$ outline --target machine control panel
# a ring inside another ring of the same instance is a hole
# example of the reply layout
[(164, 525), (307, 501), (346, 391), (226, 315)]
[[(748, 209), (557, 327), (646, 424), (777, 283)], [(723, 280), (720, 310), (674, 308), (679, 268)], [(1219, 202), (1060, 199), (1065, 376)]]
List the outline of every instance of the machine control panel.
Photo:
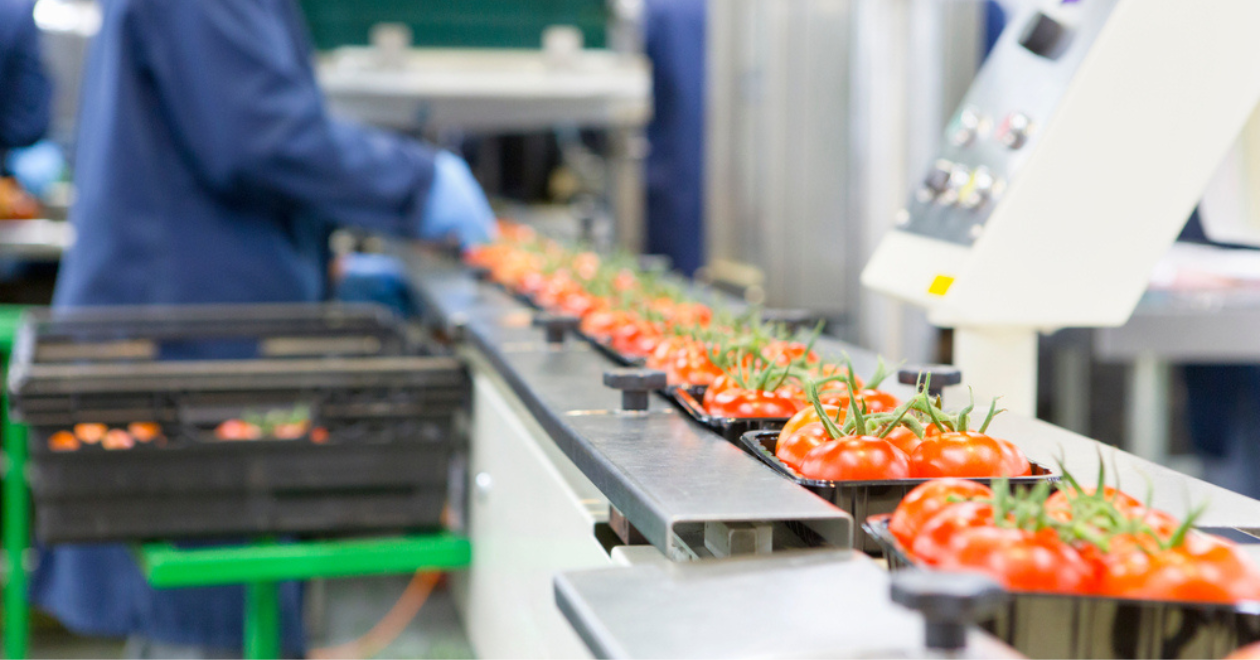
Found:
[(928, 167), (918, 187), (913, 191), (899, 230), (969, 247), (981, 236), (995, 204), (1035, 148), (1040, 127), (1050, 120), (1096, 37), (1101, 31), (1118, 0), (1045, 0), (1015, 18), (998, 42), (945, 131), (937, 157)]

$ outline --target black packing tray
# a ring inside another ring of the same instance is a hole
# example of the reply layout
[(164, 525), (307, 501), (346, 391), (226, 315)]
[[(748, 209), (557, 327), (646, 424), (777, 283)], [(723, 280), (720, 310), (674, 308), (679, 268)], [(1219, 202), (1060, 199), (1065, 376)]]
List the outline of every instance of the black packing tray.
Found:
[(669, 386), (661, 393), (698, 423), (714, 431), (732, 443), (742, 447), (740, 438), (747, 433), (755, 431), (771, 431), (776, 432), (784, 426), (790, 418), (731, 418), (715, 417), (707, 414), (701, 404), (705, 388), (701, 387), (684, 388), (676, 386)]
[[(1260, 641), (1260, 603), (1219, 604), (1121, 599), (1097, 596), (1014, 592), (994, 617), (981, 626), (1029, 658), (1132, 658), (1151, 659), (1194, 658), (1221, 658), (1241, 646)], [(862, 526), (867, 535), (880, 545), (891, 569), (896, 570), (914, 566), (888, 528), (888, 515), (864, 518)]]
[[(852, 515), (855, 520), (864, 520), (873, 515), (892, 513), (907, 493), (919, 485), (933, 480), (929, 478), (865, 481), (831, 481), (805, 478), (777, 458), (776, 453), (779, 430), (748, 431), (739, 439), (744, 448), (780, 475), (791, 480)], [(1042, 481), (1056, 481), (1058, 477), (1054, 472), (1031, 460), (1033, 476), (1009, 478), (1012, 487), (1030, 487)], [(854, 548), (872, 554), (878, 554), (884, 548), (861, 529), (855, 532)], [(994, 479), (974, 478), (970, 480), (990, 486)]]

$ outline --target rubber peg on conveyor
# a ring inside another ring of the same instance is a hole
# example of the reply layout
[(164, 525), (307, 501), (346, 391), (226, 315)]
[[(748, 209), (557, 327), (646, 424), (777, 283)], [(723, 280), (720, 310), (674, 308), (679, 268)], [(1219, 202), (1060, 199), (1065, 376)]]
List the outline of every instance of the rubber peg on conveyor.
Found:
[(491, 274), (491, 270), (488, 268), (480, 266), (471, 266), (467, 270), (474, 279), (480, 282), (484, 282), (489, 281)]
[(581, 320), (574, 316), (558, 315), (547, 313), (538, 313), (533, 320), (533, 325), (544, 328), (547, 343), (553, 345), (563, 344), (568, 333), (577, 329)]
[(945, 573), (916, 570), (904, 570), (891, 575), (891, 599), (896, 603), (920, 612), (924, 618), (926, 631), (925, 644), (929, 650), (953, 651), (965, 648), (968, 627), (990, 615), (1006, 598), (1006, 592), (995, 582), (986, 576), (974, 573)]
[(649, 400), (648, 396), (650, 392), (665, 388), (667, 384), (667, 377), (664, 371), (638, 368), (622, 368), (608, 371), (604, 373), (604, 384), (608, 387), (622, 391), (622, 409), (626, 411), (647, 411)]
[(919, 382), (920, 374), (930, 374), (929, 394), (933, 396), (939, 396), (945, 387), (957, 385), (962, 382), (962, 374), (960, 369), (951, 365), (927, 365), (910, 365), (900, 368), (898, 372), (898, 383), (914, 386)]
[(761, 318), (763, 322), (784, 325), (791, 333), (803, 328), (812, 328), (821, 318), (817, 312), (806, 309), (784, 308), (782, 309), (766, 309), (761, 312)]

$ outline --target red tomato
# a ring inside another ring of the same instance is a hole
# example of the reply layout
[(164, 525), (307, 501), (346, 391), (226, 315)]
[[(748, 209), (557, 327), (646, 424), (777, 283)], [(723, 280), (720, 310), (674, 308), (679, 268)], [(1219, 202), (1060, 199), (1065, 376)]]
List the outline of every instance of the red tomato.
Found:
[(899, 503), (889, 522), (889, 531), (902, 543), (903, 547), (909, 548), (922, 527), (935, 515), (949, 505), (964, 501), (979, 499), (991, 499), (993, 495), (991, 489), (986, 486), (970, 480), (948, 478), (929, 481), (914, 488)]
[(1003, 453), (1001, 446), (991, 437), (974, 432), (951, 432), (927, 438), (918, 446), (910, 457), (914, 478), (961, 477), (993, 477), (1002, 475)]
[(162, 435), (162, 430), (159, 424), (151, 422), (134, 422), (128, 425), (128, 432), (138, 441), (144, 443), (150, 442)]
[(80, 449), (80, 441), (74, 434), (67, 431), (58, 431), (50, 436), (48, 440), (48, 446), (51, 451), (58, 452), (74, 451)]
[(802, 476), (812, 479), (844, 481), (856, 481), (898, 479), (908, 478), (910, 474), (909, 459), (904, 453), (883, 439), (872, 436), (850, 436), (826, 442), (809, 451), (805, 456), (798, 470)]
[(720, 376), (710, 385), (706, 388), (702, 403), (703, 407), (707, 410), (713, 405), (716, 399), (717, 395), (729, 389), (737, 388), (738, 384), (736, 380), (726, 373)]
[(517, 285), (516, 291), (524, 295), (532, 297), (536, 296), (548, 283), (548, 277), (540, 272), (528, 272), (521, 276)]
[(632, 290), (638, 286), (638, 282), (637, 277), (634, 272), (628, 269), (621, 269), (614, 277), (612, 283), (613, 289), (618, 292), (624, 292)]
[(585, 280), (591, 280), (597, 275), (601, 262), (600, 257), (593, 252), (588, 251), (574, 255), (572, 262), (573, 267), (576, 275)]
[(1260, 600), (1260, 573), (1250, 559), (1236, 545), (1223, 539), (1204, 534), (1191, 533), (1181, 546), (1152, 555), (1150, 569), (1137, 575), (1118, 596), (1140, 599), (1202, 602), (1235, 602), (1243, 600)]
[(614, 350), (623, 355), (631, 357), (644, 357), (650, 354), (662, 339), (661, 331), (652, 323), (638, 319), (617, 328), (611, 338), (611, 345)]
[(914, 537), (908, 549), (915, 558), (929, 565), (935, 565), (951, 551), (950, 545), (953, 539), (964, 529), (994, 525), (994, 511), (990, 502), (970, 501), (945, 506), (921, 524), (918, 534)]
[(739, 388), (730, 388), (715, 396), (711, 405), (706, 407), (706, 412), (714, 417), (731, 418), (789, 418), (802, 408), (803, 404), (797, 400), (779, 393), (750, 390)]
[(922, 441), (912, 430), (904, 426), (899, 426), (890, 431), (884, 439), (900, 449), (908, 455), (912, 454)]
[(1000, 476), (1013, 477), (1027, 476), (1031, 474), (1031, 463), (1019, 448), (1009, 441), (1002, 439), (994, 438), (1001, 449), (1002, 455), (1002, 464)]
[(585, 315), (580, 322), (579, 328), (582, 333), (599, 341), (608, 342), (618, 328), (626, 324), (632, 323), (638, 318), (634, 313), (624, 310), (598, 310)]
[(697, 326), (701, 327), (708, 326), (712, 318), (712, 309), (703, 304), (694, 302), (678, 303), (674, 306), (668, 318), (671, 323), (679, 326), (690, 327)]
[[(780, 437), (788, 437), (807, 424), (816, 423), (820, 423), (817, 411), (814, 406), (810, 405), (803, 408), (792, 417), (784, 426), (781, 431)], [(836, 420), (839, 412), (839, 419), (836, 426), (842, 425), (846, 419), (841, 407), (823, 405), (824, 411), (831, 416), (831, 420)]]
[[(1065, 486), (1048, 497), (1045, 503), (1045, 512), (1053, 519), (1063, 522), (1069, 521), (1071, 517), (1071, 499), (1077, 496), (1076, 489)], [(1110, 502), (1122, 513), (1129, 515), (1140, 515), (1144, 509), (1141, 502), (1129, 495), (1110, 486), (1105, 486), (1103, 494), (1104, 499)], [(1097, 492), (1096, 487), (1086, 487), (1084, 493), (1088, 496), (1093, 495)]]
[(701, 342), (689, 337), (678, 335), (662, 340), (647, 358), (646, 367), (666, 372), (669, 384), (686, 386), (701, 385), (711, 385), (723, 372), (711, 361), (706, 347)]
[(889, 393), (879, 390), (866, 389), (862, 391), (860, 397), (863, 401), (866, 407), (867, 413), (876, 413), (889, 412), (895, 409), (902, 404), (896, 397)]
[(108, 431), (108, 427), (104, 424), (86, 423), (82, 423), (74, 426), (74, 434), (83, 444), (97, 444), (103, 439)]
[(1160, 551), (1158, 544), (1148, 536), (1138, 537), (1128, 534), (1119, 534), (1109, 538), (1109, 552), (1104, 552), (1096, 546), (1082, 543), (1079, 548), (1081, 554), (1095, 566), (1099, 579), (1096, 590), (1099, 595), (1115, 597), (1125, 597), (1147, 581), (1154, 565), (1151, 557)]
[(951, 541), (949, 551), (942, 556), (938, 565), (942, 570), (967, 570), (983, 572), (996, 580), (1009, 590), (1038, 592), (1080, 594), (1093, 592), (1095, 584), (1094, 569), (1075, 549), (1060, 540), (1054, 530), (1046, 529), (1036, 533), (1021, 529), (992, 527), (978, 527), (959, 531)]
[(246, 440), (256, 440), (261, 438), (262, 434), (261, 430), (257, 425), (237, 419), (229, 419), (218, 426), (215, 432), (218, 439), (227, 441)]
[(569, 293), (560, 299), (558, 306), (561, 313), (578, 318), (582, 317), (606, 304), (602, 299), (585, 291), (580, 290)]
[(127, 431), (120, 429), (111, 429), (106, 434), (101, 442), (102, 447), (107, 450), (121, 450), (130, 449), (135, 446), (135, 440)]
[(795, 361), (803, 361), (808, 364), (818, 363), (820, 359), (816, 352), (809, 351), (807, 356), (808, 347), (805, 343), (777, 340), (768, 343), (762, 351), (763, 356), (768, 360), (781, 366), (787, 365)]
[(802, 463), (809, 452), (825, 442), (831, 440), (822, 422), (815, 421), (804, 425), (790, 433), (781, 433), (779, 441), (777, 442), (775, 454), (778, 459), (789, 466), (799, 471)]

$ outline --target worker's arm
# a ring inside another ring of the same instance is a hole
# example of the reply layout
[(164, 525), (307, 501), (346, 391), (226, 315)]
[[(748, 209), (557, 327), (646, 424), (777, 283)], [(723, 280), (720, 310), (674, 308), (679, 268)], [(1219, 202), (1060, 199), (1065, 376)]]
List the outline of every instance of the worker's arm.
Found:
[[(216, 0), (212, 2), (177, 0), (138, 0), (129, 18), (139, 53), (154, 77), (157, 93), (168, 114), (172, 138), (208, 188), (226, 197), (284, 202), (339, 222), (400, 235), (437, 239), (454, 232), (465, 244), (484, 240), (493, 223), (482, 195), (480, 207), (462, 209), (454, 219), (433, 213), (433, 202), (440, 202), (449, 186), (462, 187), (467, 169), (460, 160), (400, 136), (330, 118), (315, 80), (304, 43), (295, 43), (288, 0)], [(445, 162), (435, 170), (435, 159)]]
[(47, 131), (50, 119), (51, 85), (44, 73), (40, 57), (39, 33), (33, 19), (32, 4), (25, 0), (0, 0), (0, 16), (0, 150), (28, 146), (42, 138)]

